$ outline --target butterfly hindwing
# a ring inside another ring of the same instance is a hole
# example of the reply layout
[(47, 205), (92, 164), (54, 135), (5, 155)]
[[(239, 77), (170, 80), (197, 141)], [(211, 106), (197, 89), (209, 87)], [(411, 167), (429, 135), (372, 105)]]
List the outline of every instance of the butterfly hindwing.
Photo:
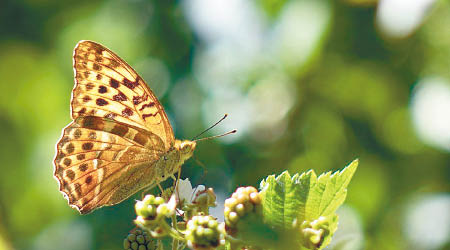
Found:
[(75, 207), (82, 213), (86, 213), (96, 208), (106, 205), (111, 205), (119, 203), (147, 185), (151, 185), (156, 175), (154, 167), (155, 162), (165, 153), (164, 144), (160, 137), (148, 131), (106, 118), (87, 116), (78, 118), (64, 129), (63, 135), (57, 146), (57, 155), (55, 159), (55, 170), (54, 174), (60, 185), (60, 189), (68, 199), (70, 204)]
[(147, 130), (158, 136), (163, 140), (166, 150), (172, 147), (175, 140), (172, 129), (166, 114), (162, 106), (144, 81), (135, 71), (135, 70), (113, 52), (102, 45), (91, 41), (80, 41), (75, 48), (74, 55), (75, 85), (72, 96), (72, 119), (82, 116), (93, 116), (104, 117)]

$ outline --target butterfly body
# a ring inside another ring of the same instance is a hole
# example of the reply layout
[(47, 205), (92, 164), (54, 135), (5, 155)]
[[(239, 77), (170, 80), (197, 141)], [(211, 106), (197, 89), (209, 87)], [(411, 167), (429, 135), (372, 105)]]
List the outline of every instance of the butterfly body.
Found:
[(177, 172), (183, 163), (193, 155), (196, 145), (196, 141), (191, 141), (185, 140), (183, 141), (179, 140), (175, 140), (174, 147), (165, 154), (156, 162), (155, 167), (157, 172), (156, 176), (160, 177), (157, 182), (163, 181)]
[(191, 157), (196, 145), (195, 141), (181, 141), (175, 139), (171, 125), (163, 108), (154, 94), (140, 76), (124, 61), (113, 52), (102, 45), (91, 41), (80, 41), (74, 49), (74, 59), (75, 86), (72, 92), (71, 111), (73, 121), (65, 128), (56, 148), (57, 152), (54, 161), (54, 175), (59, 184), (60, 190), (68, 200), (69, 204), (83, 214), (104, 206), (114, 205), (126, 199), (140, 190), (153, 186), (173, 175), (177, 172), (185, 160)]

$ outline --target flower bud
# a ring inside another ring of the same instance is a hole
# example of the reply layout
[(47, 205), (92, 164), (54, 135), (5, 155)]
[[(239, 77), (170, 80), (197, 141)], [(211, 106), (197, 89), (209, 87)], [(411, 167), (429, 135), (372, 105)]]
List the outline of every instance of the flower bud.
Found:
[(146, 231), (142, 231), (138, 229), (131, 233), (125, 238), (123, 242), (123, 246), (125, 250), (131, 250), (129, 249), (136, 250), (154, 250), (156, 249), (156, 245), (154, 240), (152, 240), (148, 233)]
[(190, 249), (200, 250), (213, 249), (220, 245), (223, 241), (224, 235), (224, 227), (219, 224), (216, 219), (210, 216), (198, 215), (192, 217), (187, 224), (186, 237), (188, 245)]
[(329, 221), (326, 217), (322, 216), (317, 219), (313, 221), (305, 221), (300, 225), (300, 229), (302, 241), (303, 245), (308, 248), (318, 248), (321, 246), (324, 239), (330, 232)]
[(231, 197), (225, 200), (224, 214), (227, 231), (229, 233), (235, 234), (238, 222), (241, 218), (245, 217), (250, 214), (262, 215), (262, 207), (261, 202), (262, 200), (256, 188), (249, 186), (247, 187), (241, 187), (237, 188), (235, 192), (231, 196)]

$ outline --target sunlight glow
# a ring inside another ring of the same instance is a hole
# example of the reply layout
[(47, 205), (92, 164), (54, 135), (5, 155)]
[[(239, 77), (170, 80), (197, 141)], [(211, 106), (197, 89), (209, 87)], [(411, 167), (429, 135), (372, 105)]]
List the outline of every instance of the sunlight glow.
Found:
[(413, 32), (420, 25), (430, 9), (430, 7), (434, 4), (435, 0), (413, 0), (415, 1), (407, 0), (381, 0), (379, 4), (377, 15), (377, 23), (382, 32), (389, 36), (399, 38), (407, 36)]
[(415, 249), (428, 249), (426, 250), (438, 249), (448, 242), (450, 239), (450, 196), (447, 194), (432, 194), (412, 201), (406, 212), (404, 227), (404, 231), (411, 242), (411, 246), (415, 246)]
[(413, 121), (417, 132), (420, 138), (426, 143), (432, 146), (448, 151), (450, 151), (450, 82), (442, 78), (431, 77), (420, 80), (414, 90), (411, 102), (411, 110), (413, 117)]

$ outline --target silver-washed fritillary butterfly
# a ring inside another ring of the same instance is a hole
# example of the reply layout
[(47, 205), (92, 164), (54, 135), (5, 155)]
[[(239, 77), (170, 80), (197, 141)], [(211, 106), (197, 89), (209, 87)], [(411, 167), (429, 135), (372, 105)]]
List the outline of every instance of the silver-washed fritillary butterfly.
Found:
[(75, 78), (75, 85), (72, 93), (71, 106), (71, 116), (73, 120), (63, 131), (62, 136), (57, 145), (57, 150), (54, 162), (54, 176), (59, 183), (59, 188), (68, 201), (69, 205), (75, 208), (83, 215), (95, 209), (119, 203), (144, 188), (153, 186), (173, 175), (177, 172), (185, 160), (191, 157), (196, 145), (195, 141), (181, 141), (175, 139), (171, 125), (163, 108), (152, 91), (136, 71), (117, 55), (102, 45), (92, 41), (79, 41), (74, 50), (73, 63)]

